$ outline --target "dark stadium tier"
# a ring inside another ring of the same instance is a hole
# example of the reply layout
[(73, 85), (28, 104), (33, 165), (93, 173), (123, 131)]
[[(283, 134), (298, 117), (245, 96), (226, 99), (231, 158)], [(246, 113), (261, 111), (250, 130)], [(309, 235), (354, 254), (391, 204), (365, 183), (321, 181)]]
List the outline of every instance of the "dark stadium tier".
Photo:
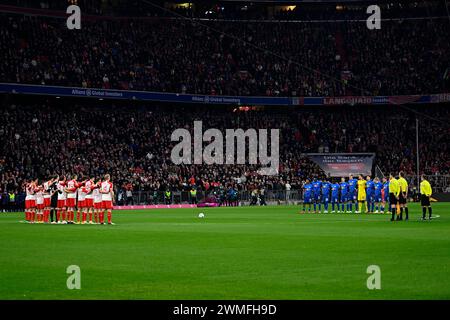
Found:
[(212, 21), (171, 18), (121, 19), (112, 17), (91, 16), (83, 20), (82, 30), (68, 30), (65, 24), (66, 13), (54, 18), (19, 13), (0, 13), (0, 44), (1, 50), (0, 79), (5, 82), (116, 89), (216, 95), (309, 97), (314, 96), (363, 96), (442, 93), (450, 92), (450, 46), (448, 41), (449, 17), (383, 20), (382, 30), (369, 30), (364, 20), (329, 21), (320, 23), (296, 21)]

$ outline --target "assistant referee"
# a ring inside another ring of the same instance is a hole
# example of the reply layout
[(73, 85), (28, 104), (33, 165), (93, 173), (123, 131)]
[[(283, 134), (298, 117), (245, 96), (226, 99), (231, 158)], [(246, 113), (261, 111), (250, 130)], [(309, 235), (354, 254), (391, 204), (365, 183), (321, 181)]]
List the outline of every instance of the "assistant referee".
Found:
[(397, 210), (396, 206), (398, 202), (399, 198), (400, 191), (400, 187), (399, 183), (397, 179), (396, 180), (394, 176), (391, 172), (390, 176), (389, 185), (389, 199), (391, 206), (391, 212), (392, 214), (391, 221), (395, 221), (396, 211)]
[(429, 218), (431, 221), (432, 214), (432, 210), (430, 202), (430, 198), (432, 194), (432, 189), (430, 183), (426, 180), (424, 175), (422, 173), (421, 177), (420, 190), (421, 198), (422, 214), (423, 212), (422, 220), (426, 220), (426, 211), (428, 207)]
[(403, 211), (405, 211), (405, 220), (408, 220), (409, 218), (407, 203), (408, 191), (408, 184), (405, 178), (404, 179), (404, 174), (401, 170), (399, 173), (399, 178), (398, 180), (400, 188), (399, 200), (400, 210), (400, 216), (398, 220), (403, 220)]

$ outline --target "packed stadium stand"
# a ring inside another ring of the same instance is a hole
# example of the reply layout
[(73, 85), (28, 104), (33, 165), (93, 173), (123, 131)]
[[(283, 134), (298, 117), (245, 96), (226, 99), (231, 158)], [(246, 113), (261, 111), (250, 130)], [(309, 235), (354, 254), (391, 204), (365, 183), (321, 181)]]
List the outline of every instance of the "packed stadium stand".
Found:
[[(212, 95), (288, 97), (318, 97), (442, 94), (450, 92), (450, 22), (441, 1), (417, 2), (419, 6), (393, 7), (386, 11), (387, 20), (383, 21), (382, 30), (369, 30), (363, 20), (368, 16), (362, 10), (326, 11), (283, 9), (270, 11), (265, 9), (228, 10), (218, 6), (208, 11), (190, 8), (149, 6), (140, 1), (124, 10), (122, 0), (115, 6), (97, 6), (88, 1), (78, 2), (90, 15), (83, 21), (82, 30), (68, 30), (65, 26), (65, 14), (49, 15), (50, 10), (61, 10), (66, 6), (44, 1), (5, 1), (0, 8), (0, 82), (9, 83)], [(301, 188), (304, 179), (324, 174), (304, 156), (309, 152), (376, 152), (375, 164), (385, 173), (403, 171), (410, 175), (416, 174), (415, 119), (420, 118), (420, 172), (437, 176), (450, 175), (449, 135), (450, 110), (447, 105), (397, 106), (361, 106), (280, 108), (204, 105), (173, 105), (169, 104), (46, 98), (23, 99), (6, 95), (2, 97), (0, 127), (0, 191), (21, 191), (25, 179), (78, 172), (85, 175), (111, 173), (118, 189), (130, 186), (135, 190), (188, 190), (193, 182), (202, 191), (212, 186), (233, 186), (244, 191), (263, 186), (269, 190), (283, 190), (288, 182), (294, 190)], [(170, 160), (171, 134), (176, 128), (191, 128), (195, 120), (201, 120), (209, 128), (280, 128), (280, 176), (256, 176), (256, 166), (238, 165), (216, 166), (174, 166)], [(30, 15), (25, 6), (34, 6), (40, 10)], [(127, 17), (115, 16), (118, 11), (131, 15)]]
[(369, 30), (364, 21), (351, 20), (321, 23), (274, 21), (203, 21), (180, 18), (132, 19), (101, 19), (100, 15), (83, 22), (82, 30), (67, 30), (64, 19), (4, 13), (0, 15), (2, 63), (0, 67), (0, 78), (8, 82), (100, 88), (107, 88), (218, 95), (263, 96), (325, 96), (427, 94), (448, 92), (450, 88), (450, 44), (448, 40), (449, 21), (447, 17), (432, 19), (383, 21), (382, 30)]
[[(22, 104), (2, 106), (0, 121), (0, 133), (4, 140), (1, 146), (1, 186), (9, 188), (18, 188), (26, 178), (43, 177), (55, 174), (70, 174), (75, 172), (98, 175), (111, 172), (118, 186), (132, 183), (136, 189), (147, 190), (186, 190), (190, 187), (189, 180), (193, 176), (201, 189), (206, 182), (224, 185), (235, 184), (238, 189), (249, 189), (253, 185), (263, 184), (268, 189), (281, 189), (288, 180), (294, 189), (300, 187), (303, 179), (319, 176), (320, 172), (303, 154), (310, 152), (375, 152), (377, 165), (386, 173), (403, 169), (407, 174), (415, 174), (415, 113), (402, 110), (394, 110), (390, 107), (349, 107), (332, 110), (282, 109), (241, 111), (219, 106), (188, 107), (152, 106), (127, 104), (115, 105), (84, 102), (70, 103), (55, 98), (38, 104)], [(256, 176), (256, 166), (238, 165), (219, 166), (205, 165), (191, 165), (181, 166), (172, 164), (170, 157), (171, 150), (175, 143), (170, 141), (171, 133), (178, 128), (192, 129), (195, 120), (201, 120), (206, 128), (217, 128), (221, 130), (228, 128), (280, 128), (280, 176)], [(450, 174), (449, 144), (450, 131), (427, 117), (421, 120), (420, 135), (425, 138), (421, 143), (421, 169), (428, 174)], [(450, 120), (449, 107), (432, 107), (422, 111), (426, 114), (436, 118)], [(238, 178), (245, 182), (235, 183)]]

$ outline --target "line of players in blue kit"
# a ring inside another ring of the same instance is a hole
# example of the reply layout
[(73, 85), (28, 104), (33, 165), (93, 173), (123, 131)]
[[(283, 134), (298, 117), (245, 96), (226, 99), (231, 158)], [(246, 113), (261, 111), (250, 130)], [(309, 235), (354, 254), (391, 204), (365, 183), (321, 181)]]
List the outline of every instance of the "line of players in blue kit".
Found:
[[(353, 178), (351, 174), (347, 182), (345, 178), (341, 178), (339, 183), (336, 181), (320, 181), (315, 178), (311, 181), (307, 178), (303, 186), (303, 207), (301, 213), (311, 213), (313, 207), (315, 213), (327, 213), (331, 203), (331, 213), (362, 213), (358, 207), (358, 180)], [(381, 182), (377, 177), (372, 180), (370, 176), (367, 176), (365, 186), (366, 203), (367, 213), (384, 213), (386, 209), (389, 214), (389, 181), (384, 177)], [(360, 175), (360, 179), (364, 179)]]

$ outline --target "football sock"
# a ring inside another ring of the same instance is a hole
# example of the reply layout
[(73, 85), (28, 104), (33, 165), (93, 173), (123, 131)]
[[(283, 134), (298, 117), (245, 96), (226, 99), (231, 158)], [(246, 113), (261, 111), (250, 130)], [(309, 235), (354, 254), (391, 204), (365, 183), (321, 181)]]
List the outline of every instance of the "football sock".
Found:
[(433, 217), (432, 216), (432, 210), (431, 205), (429, 208), (428, 206), (429, 218)]

